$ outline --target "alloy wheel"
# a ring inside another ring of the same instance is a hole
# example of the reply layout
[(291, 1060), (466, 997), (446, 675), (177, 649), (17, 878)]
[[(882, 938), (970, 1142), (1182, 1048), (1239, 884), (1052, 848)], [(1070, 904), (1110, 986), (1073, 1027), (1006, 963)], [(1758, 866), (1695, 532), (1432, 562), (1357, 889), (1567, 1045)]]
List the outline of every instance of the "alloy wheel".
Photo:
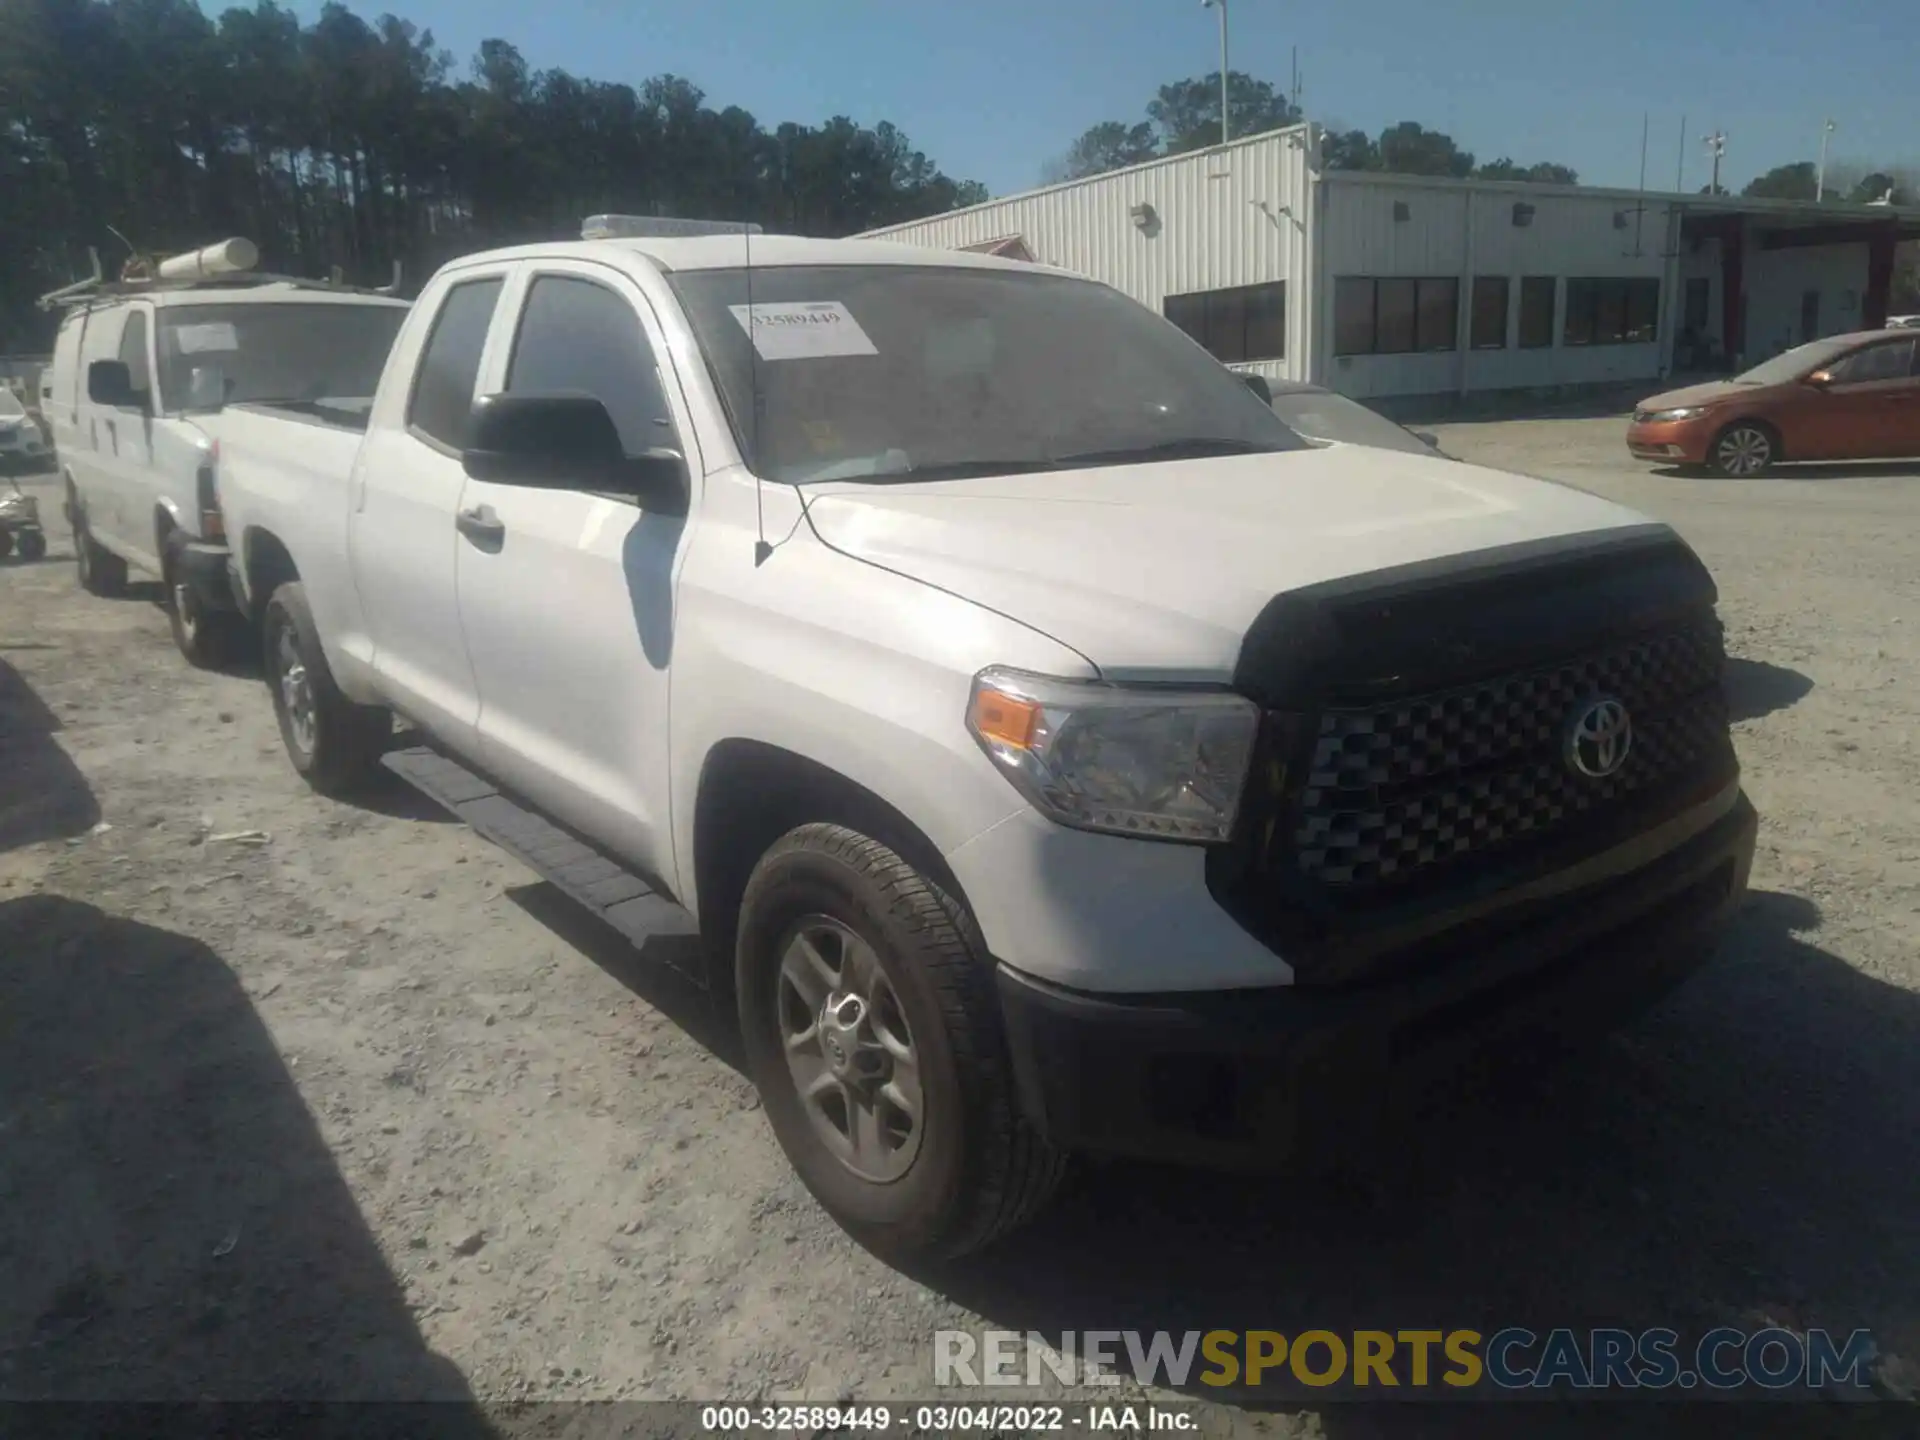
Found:
[(290, 737), (303, 756), (311, 756), (315, 745), (315, 719), (311, 679), (291, 627), (281, 630), (276, 647), (277, 686)]
[(781, 952), (777, 998), (781, 1040), (792, 1080), (814, 1132), (840, 1164), (863, 1180), (883, 1184), (900, 1179), (911, 1167), (920, 1149), (926, 1120), (920, 1061), (899, 998), (874, 948), (843, 923), (818, 913), (801, 919), (789, 932)]
[(1772, 443), (1766, 433), (1752, 426), (1741, 426), (1729, 432), (1720, 439), (1716, 451), (1720, 466), (1726, 474), (1736, 476), (1750, 476), (1766, 468), (1772, 457)]

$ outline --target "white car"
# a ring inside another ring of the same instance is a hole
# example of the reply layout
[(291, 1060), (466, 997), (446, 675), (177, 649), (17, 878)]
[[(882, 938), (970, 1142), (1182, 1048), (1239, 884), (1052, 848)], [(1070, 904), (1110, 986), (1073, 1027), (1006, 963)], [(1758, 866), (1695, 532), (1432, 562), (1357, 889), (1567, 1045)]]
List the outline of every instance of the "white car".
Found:
[[(641, 944), (698, 933), (701, 973), (736, 1010), (771, 1129), (817, 1199), (865, 1242), (895, 1253), (968, 1251), (1035, 1213), (1075, 1150), (1214, 1164), (1271, 1163), (1363, 1124), (1514, 1031), (1612, 1024), (1698, 966), (1746, 887), (1756, 831), (1728, 730), (1713, 582), (1668, 527), (1578, 490), (1423, 455), (1305, 442), (1182, 332), (1111, 288), (1046, 267), (882, 242), (729, 235), (654, 239), (636, 222), (627, 237), (481, 253), (442, 268), (402, 327), (364, 425), (315, 411), (229, 406), (215, 482), (246, 608), (263, 621), (271, 693), (290, 760), (323, 793), (359, 785), (382, 760)], [(417, 733), (392, 749), (395, 713)]]
[(125, 585), (130, 567), (162, 580), (176, 644), (192, 663), (224, 663), (246, 638), (228, 588), (228, 554), (208, 488), (225, 406), (269, 399), (294, 406), (364, 408), (408, 305), (402, 300), (308, 283), (242, 275), (200, 284), (117, 284), (69, 296), (43, 392), (45, 413), (57, 446), (81, 585), (94, 594), (114, 594)]
[(0, 474), (15, 475), (42, 471), (51, 467), (52, 456), (39, 427), (12, 389), (0, 384)]

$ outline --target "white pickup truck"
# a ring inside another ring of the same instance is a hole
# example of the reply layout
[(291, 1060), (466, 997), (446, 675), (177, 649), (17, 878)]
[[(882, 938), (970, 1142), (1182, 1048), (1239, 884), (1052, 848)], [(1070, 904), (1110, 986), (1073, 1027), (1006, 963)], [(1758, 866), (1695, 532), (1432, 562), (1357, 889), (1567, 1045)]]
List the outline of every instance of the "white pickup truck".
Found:
[(1305, 441), (1179, 330), (1107, 287), (1039, 266), (888, 243), (731, 236), (547, 244), (462, 258), (431, 279), (400, 332), (367, 417), (229, 408), (216, 479), (244, 605), (263, 618), (270, 687), (292, 763), (322, 792), (347, 789), (383, 760), (634, 938), (698, 932), (712, 989), (737, 1009), (752, 1073), (777, 1139), (822, 1205), (870, 1244), (897, 1252), (965, 1252), (1034, 1213), (1076, 1150), (1231, 1166), (1269, 1163), (1383, 1115), (1466, 1053), (1530, 1031), (1612, 1024), (1698, 966), (1746, 886), (1756, 830), (1728, 732), (1714, 584), (1670, 529), (1581, 491), (1437, 458)]

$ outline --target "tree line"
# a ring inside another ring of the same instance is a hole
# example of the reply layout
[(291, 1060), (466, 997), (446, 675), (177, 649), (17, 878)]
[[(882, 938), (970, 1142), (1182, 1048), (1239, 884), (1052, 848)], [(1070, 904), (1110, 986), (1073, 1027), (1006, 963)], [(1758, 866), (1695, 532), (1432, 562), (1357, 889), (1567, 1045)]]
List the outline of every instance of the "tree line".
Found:
[[(1082, 178), (1163, 156), (1182, 154), (1218, 143), (1221, 130), (1220, 72), (1162, 85), (1139, 122), (1105, 121), (1088, 128), (1043, 174), (1048, 181)], [(1372, 135), (1362, 130), (1329, 126), (1322, 138), (1323, 163), (1330, 169), (1572, 185), (1579, 181), (1574, 169), (1552, 162), (1521, 163), (1507, 156), (1481, 163), (1447, 134), (1404, 120)], [(1226, 102), (1230, 137), (1241, 138), (1299, 123), (1303, 116), (1293, 100), (1269, 82), (1240, 71), (1229, 69)]]
[(309, 25), (270, 0), (210, 17), (191, 0), (0, 0), (0, 350), (44, 350), (52, 334), (33, 297), (85, 273), (90, 245), (112, 274), (130, 249), (165, 255), (242, 234), (260, 246), (262, 269), (384, 285), (399, 261), (409, 294), (444, 260), (483, 247), (571, 236), (588, 213), (618, 212), (757, 221), (772, 231), (837, 236), (985, 200), (983, 186), (949, 177), (889, 122), (864, 128), (841, 116), (817, 126), (762, 123), (741, 107), (712, 108), (692, 81), (666, 73), (633, 86), (533, 68), (508, 40), (485, 40), (464, 77), (430, 32), (390, 14), (369, 23), (333, 2)]

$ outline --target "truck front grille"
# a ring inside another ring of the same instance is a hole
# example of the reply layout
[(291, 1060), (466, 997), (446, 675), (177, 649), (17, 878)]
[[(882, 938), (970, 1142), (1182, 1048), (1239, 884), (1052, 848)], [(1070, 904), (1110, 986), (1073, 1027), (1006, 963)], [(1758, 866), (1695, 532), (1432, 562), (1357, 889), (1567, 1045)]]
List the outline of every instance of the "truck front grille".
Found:
[[(1687, 784), (1733, 764), (1721, 678), (1725, 652), (1718, 622), (1707, 620), (1541, 668), (1372, 706), (1323, 709), (1287, 830), (1294, 868), (1310, 883), (1350, 892), (1396, 889), (1431, 872), (1490, 856), (1517, 841), (1559, 835), (1627, 804), (1636, 794)], [(1564, 755), (1567, 727), (1588, 702), (1603, 696), (1621, 700), (1630, 719), (1631, 741), (1624, 763), (1605, 779), (1579, 773)]]

